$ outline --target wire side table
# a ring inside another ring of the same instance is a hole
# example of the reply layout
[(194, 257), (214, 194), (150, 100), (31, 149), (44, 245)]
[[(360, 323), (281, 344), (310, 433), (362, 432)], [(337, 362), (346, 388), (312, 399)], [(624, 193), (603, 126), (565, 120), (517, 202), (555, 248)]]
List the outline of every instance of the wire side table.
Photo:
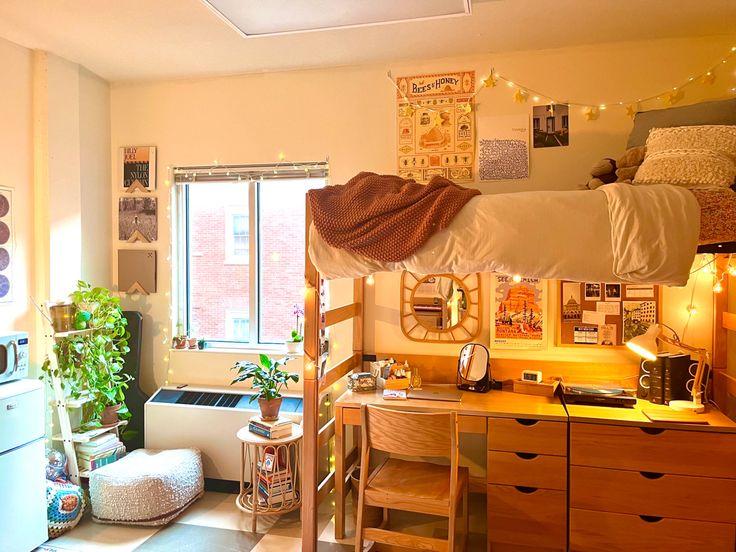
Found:
[(281, 514), (293, 511), (301, 507), (301, 484), (300, 461), (301, 457), (302, 429), (300, 425), (292, 424), (292, 436), (276, 439), (269, 439), (250, 432), (247, 426), (240, 429), (237, 433), (237, 437), (241, 442), (240, 492), (236, 499), (236, 505), (240, 510), (252, 514), (252, 533), (257, 531), (257, 516)]

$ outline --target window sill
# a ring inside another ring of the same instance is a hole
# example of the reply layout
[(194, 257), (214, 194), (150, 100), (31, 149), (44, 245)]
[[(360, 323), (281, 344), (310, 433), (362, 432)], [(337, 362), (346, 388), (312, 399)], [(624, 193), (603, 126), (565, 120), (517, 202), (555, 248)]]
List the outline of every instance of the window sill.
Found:
[(273, 347), (264, 346), (260, 347), (210, 347), (203, 349), (182, 349), (170, 348), (168, 352), (194, 354), (210, 354), (214, 353), (235, 354), (251, 354), (253, 355), (262, 353), (269, 354), (287, 355), (291, 357), (302, 357), (304, 352), (292, 353), (288, 353), (285, 347)]

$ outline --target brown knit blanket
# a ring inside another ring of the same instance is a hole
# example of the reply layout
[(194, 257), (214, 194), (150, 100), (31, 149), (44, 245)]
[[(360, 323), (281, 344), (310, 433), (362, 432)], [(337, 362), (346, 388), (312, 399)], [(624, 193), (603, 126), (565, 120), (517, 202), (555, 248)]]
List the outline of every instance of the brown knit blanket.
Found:
[(480, 194), (479, 190), (464, 188), (444, 178), (435, 175), (426, 186), (394, 175), (380, 175), (368, 172), (361, 172), (344, 185), (330, 186), (308, 192), (313, 222), (318, 233), (330, 246), (347, 250), (375, 260), (386, 262), (397, 262), (413, 254), (435, 233), (447, 227), (458, 212), (473, 196)]

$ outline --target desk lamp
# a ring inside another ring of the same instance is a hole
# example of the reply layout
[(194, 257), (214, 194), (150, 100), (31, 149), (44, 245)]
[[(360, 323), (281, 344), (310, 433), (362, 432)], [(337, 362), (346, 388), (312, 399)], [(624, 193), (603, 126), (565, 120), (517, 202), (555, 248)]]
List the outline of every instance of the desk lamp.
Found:
[[(693, 401), (681, 400), (670, 401), (669, 405), (672, 409), (677, 410), (696, 412), (703, 412), (705, 408), (702, 401), (701, 385), (706, 363), (707, 353), (705, 349), (691, 346), (682, 342), (676, 332), (671, 328), (663, 324), (652, 324), (645, 333), (633, 338), (626, 343), (628, 347), (646, 360), (653, 361), (657, 359), (658, 345), (657, 340), (667, 343), (684, 350), (698, 354), (698, 364), (694, 377), (691, 392)], [(665, 327), (674, 335), (670, 337), (664, 334)]]

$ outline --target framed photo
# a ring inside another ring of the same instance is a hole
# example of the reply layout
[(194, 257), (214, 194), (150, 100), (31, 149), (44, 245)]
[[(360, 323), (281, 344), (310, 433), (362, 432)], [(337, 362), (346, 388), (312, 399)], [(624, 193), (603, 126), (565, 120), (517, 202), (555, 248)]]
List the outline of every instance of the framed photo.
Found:
[(146, 193), (156, 189), (156, 147), (152, 146), (128, 146), (120, 148), (121, 173), (122, 177), (121, 180), (122, 188), (127, 192), (131, 193), (138, 191)]

